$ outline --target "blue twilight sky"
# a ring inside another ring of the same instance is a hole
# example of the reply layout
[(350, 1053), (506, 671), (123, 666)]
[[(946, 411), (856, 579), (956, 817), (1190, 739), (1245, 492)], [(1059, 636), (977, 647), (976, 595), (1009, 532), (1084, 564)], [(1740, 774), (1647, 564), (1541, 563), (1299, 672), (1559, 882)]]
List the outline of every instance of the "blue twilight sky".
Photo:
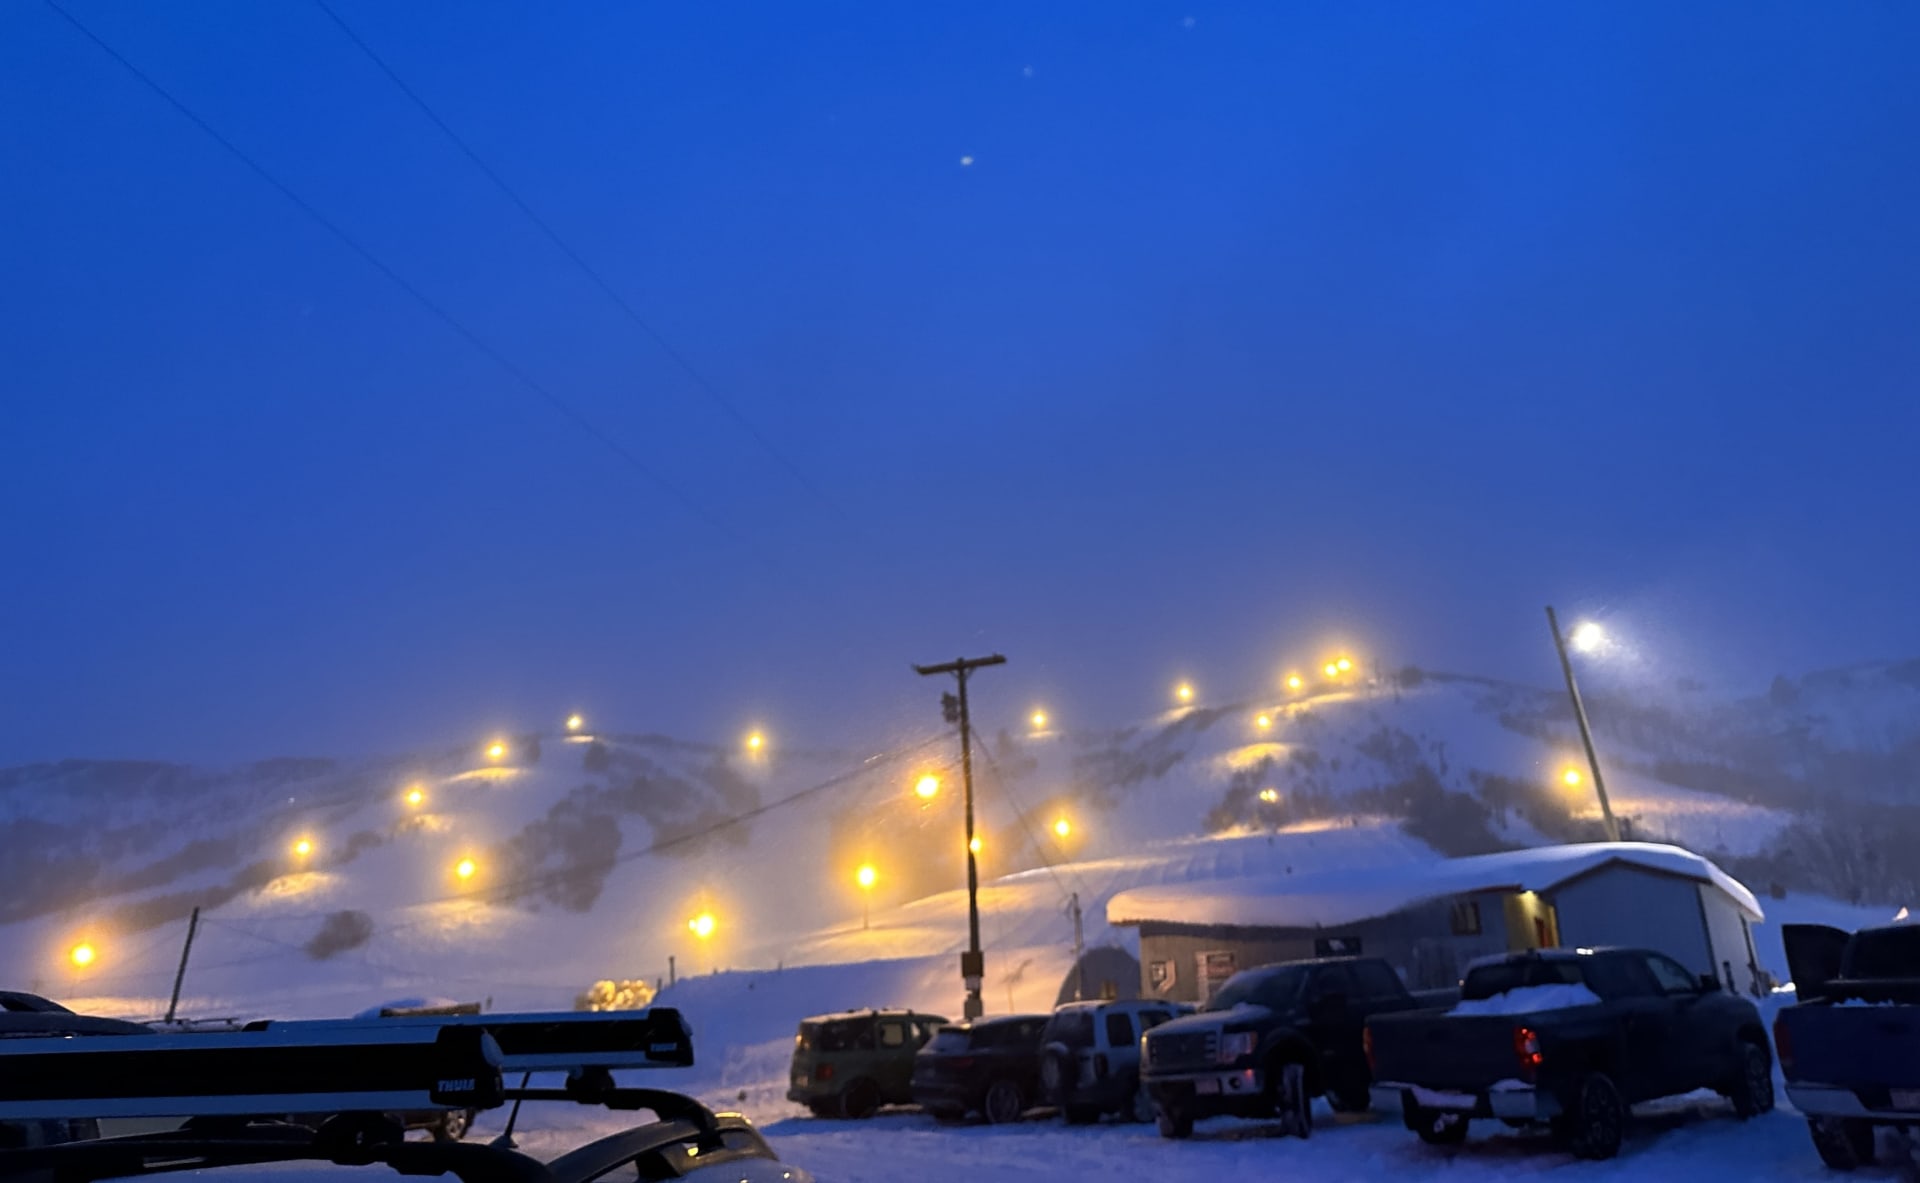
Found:
[(1343, 643), (1375, 659), (1548, 682), (1557, 675), (1540, 605), (1600, 614), (1643, 655), (1636, 677), (1758, 689), (1771, 674), (1919, 652), (1920, 8), (1907, 3), (1369, 4), (1267, 2), (536, 4), (330, 2), (777, 450), (764, 449), (564, 258), (311, 2), (61, 0), (77, 17), (597, 430), (590, 434), (436, 319), (39, 2), (0, 6), (0, 763), (81, 755), (216, 759), (461, 743), (495, 726), (546, 726), (575, 706), (606, 724), (724, 740), (757, 723), (778, 737), (869, 744), (935, 720), (934, 691), (906, 665), (997, 649), (1013, 660), (977, 683), (989, 727), (1044, 701), (1063, 722), (1121, 722), (1160, 708), (1178, 676), (1212, 699), (1248, 694)]

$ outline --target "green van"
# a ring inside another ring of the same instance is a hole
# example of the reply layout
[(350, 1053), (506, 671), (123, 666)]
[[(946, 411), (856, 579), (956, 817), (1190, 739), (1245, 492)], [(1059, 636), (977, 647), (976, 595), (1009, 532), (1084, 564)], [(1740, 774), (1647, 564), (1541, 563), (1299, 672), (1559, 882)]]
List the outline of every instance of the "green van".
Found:
[(910, 1104), (912, 1074), (916, 1054), (948, 1020), (942, 1017), (903, 1010), (864, 1010), (817, 1016), (801, 1021), (796, 1036), (790, 1072), (789, 1100), (806, 1105), (815, 1116), (863, 1119), (871, 1116), (884, 1104)]

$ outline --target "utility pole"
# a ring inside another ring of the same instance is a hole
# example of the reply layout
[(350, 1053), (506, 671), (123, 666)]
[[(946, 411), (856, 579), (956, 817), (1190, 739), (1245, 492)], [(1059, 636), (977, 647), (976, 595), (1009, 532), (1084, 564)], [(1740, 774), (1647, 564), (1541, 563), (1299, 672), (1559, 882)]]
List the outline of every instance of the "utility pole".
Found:
[(170, 1001), (164, 1021), (171, 1022), (175, 1017), (191, 950), (195, 937), (201, 909), (197, 906), (192, 909), (189, 926), (173, 985)]
[(967, 991), (963, 1016), (969, 1020), (980, 1018), (984, 1013), (982, 990), (984, 975), (984, 957), (980, 946), (977, 861), (974, 848), (975, 818), (970, 746), (970, 721), (967, 686), (970, 675), (975, 669), (1006, 664), (1006, 657), (996, 654), (985, 657), (959, 660), (932, 666), (913, 666), (920, 676), (955, 675), (957, 682), (957, 700), (943, 694), (943, 707), (948, 721), (959, 725), (962, 745), (969, 931), (969, 947), (961, 958), (961, 975)]
[(1610, 807), (1588, 719), (1578, 687), (1563, 633), (1559, 625), (1554, 608), (1549, 604), (1545, 609), (1587, 757), (1608, 840), (1614, 842), (1620, 841), (1620, 829)]
[(1083, 917), (1078, 892), (1070, 894), (1068, 909), (1073, 925), (1073, 952), (1075, 972), (1075, 1001), (1082, 1001), (1085, 997), (1085, 972), (1082, 960), (1084, 951), (1083, 926)]

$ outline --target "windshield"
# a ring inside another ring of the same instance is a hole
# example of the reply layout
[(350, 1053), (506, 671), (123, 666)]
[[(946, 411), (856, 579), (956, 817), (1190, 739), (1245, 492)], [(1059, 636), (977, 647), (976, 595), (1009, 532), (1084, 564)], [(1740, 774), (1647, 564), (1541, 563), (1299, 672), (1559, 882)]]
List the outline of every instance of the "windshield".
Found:
[(1298, 998), (1308, 972), (1306, 967), (1292, 966), (1275, 969), (1260, 969), (1243, 972), (1228, 980), (1203, 1008), (1208, 1011), (1225, 1011), (1241, 1005), (1255, 1005), (1275, 1009), (1283, 1009)]
[(1460, 994), (1463, 1001), (1480, 1001), (1521, 988), (1565, 984), (1584, 984), (1581, 963), (1566, 959), (1535, 959), (1531, 958), (1471, 968), (1463, 983)]
[(942, 1027), (927, 1046), (927, 1050), (942, 1054), (960, 1053), (970, 1050), (973, 1044), (973, 1035), (968, 1029), (960, 1027)]
[(1095, 1042), (1095, 1033), (1093, 1011), (1081, 1009), (1077, 1010), (1063, 1010), (1056, 1012), (1048, 1022), (1043, 1037), (1043, 1042), (1058, 1042), (1070, 1047), (1092, 1046)]

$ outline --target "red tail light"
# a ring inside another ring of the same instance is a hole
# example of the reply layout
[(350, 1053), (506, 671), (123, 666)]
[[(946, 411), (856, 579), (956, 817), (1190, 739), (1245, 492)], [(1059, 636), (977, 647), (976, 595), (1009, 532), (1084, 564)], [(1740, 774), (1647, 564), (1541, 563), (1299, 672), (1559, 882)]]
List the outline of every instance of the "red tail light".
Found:
[(1776, 1018), (1773, 1033), (1776, 1052), (1783, 1074), (1789, 1078), (1793, 1075), (1796, 1062), (1795, 1052), (1791, 1035), (1783, 1013)]
[(964, 1056), (960, 1057), (955, 1057), (948, 1060), (949, 1065), (954, 1068), (963, 1070), (973, 1068), (976, 1062), (976, 1058), (971, 1056)]
[(1109, 1068), (1108, 1060), (1104, 1053), (1095, 1054), (1093, 1062), (1094, 1075), (1099, 1079), (1108, 1076)]
[(814, 1075), (816, 1080), (821, 1081), (831, 1081), (834, 1077), (834, 1067), (831, 1063), (818, 1066)]
[(1377, 1064), (1375, 1059), (1373, 1035), (1370, 1027), (1363, 1029), (1363, 1051), (1369, 1067), (1370, 1074), (1377, 1071)]
[(1521, 1026), (1514, 1031), (1514, 1046), (1524, 1080), (1531, 1080), (1544, 1059), (1538, 1033), (1529, 1027)]

